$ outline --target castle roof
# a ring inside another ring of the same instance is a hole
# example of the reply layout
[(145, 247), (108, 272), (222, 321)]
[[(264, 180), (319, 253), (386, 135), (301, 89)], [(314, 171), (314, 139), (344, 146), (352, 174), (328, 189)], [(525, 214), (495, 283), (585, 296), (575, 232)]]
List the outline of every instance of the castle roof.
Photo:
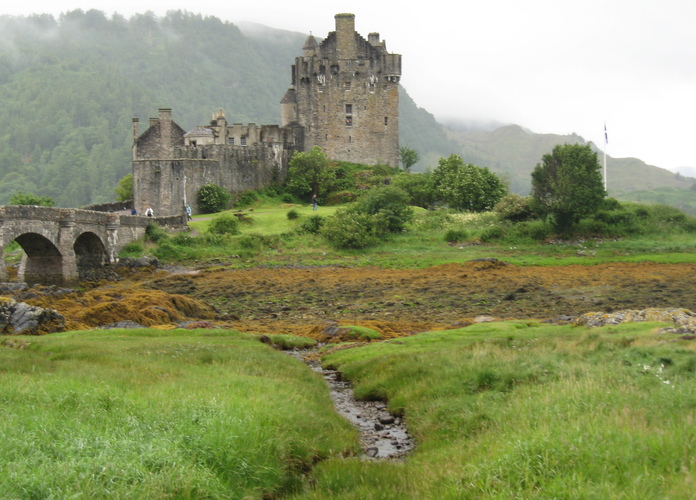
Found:
[(201, 126), (197, 126), (196, 128), (184, 134), (184, 137), (188, 137), (195, 136), (199, 137), (202, 136), (213, 136), (214, 134), (211, 128)]

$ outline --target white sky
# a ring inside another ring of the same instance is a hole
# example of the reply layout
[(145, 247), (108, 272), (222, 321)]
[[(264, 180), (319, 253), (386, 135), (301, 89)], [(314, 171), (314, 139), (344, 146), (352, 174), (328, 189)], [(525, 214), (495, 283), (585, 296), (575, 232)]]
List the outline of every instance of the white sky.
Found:
[(441, 119), (450, 118), (520, 124), (538, 133), (576, 133), (602, 147), (604, 143), (603, 131), (605, 121), (609, 138), (607, 153), (614, 157), (637, 157), (652, 165), (673, 170), (683, 166), (696, 166), (696, 3), (692, 0), (586, 0), (582, 2), (563, 0), (488, 0), (484, 2), (455, 2), (448, 0), (402, 3), (356, 0), (332, 2), (313, 0), (298, 2), (279, 0), (192, 3), (179, 0), (124, 0), (117, 2), (102, 0), (37, 0), (0, 6), (0, 14), (19, 15), (42, 13), (58, 14), (76, 9), (99, 9), (109, 15), (116, 11), (126, 17), (149, 10), (160, 16), (171, 10), (185, 10), (197, 14), (212, 15), (226, 21), (247, 21), (323, 37), (335, 29), (334, 14), (346, 12), (356, 14), (356, 30), (365, 37), (371, 32), (379, 32), (389, 51), (403, 55), (402, 84), (417, 104)]

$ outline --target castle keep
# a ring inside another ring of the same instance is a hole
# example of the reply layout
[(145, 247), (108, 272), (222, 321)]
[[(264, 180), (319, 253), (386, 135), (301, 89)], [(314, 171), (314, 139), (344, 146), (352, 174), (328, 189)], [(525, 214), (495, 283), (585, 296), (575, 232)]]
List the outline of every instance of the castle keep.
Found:
[(399, 161), (398, 124), (398, 98), (401, 69), (401, 55), (388, 53), (378, 33), (371, 33), (366, 40), (354, 30), (354, 14), (337, 14), (335, 28), (320, 45), (311, 34), (304, 44), (303, 56), (297, 57), (292, 68), (292, 85), (281, 101), (281, 125), (229, 124), (222, 110), (214, 114), (210, 123), (187, 132), (173, 121), (171, 109), (159, 109), (159, 117), (151, 119), (146, 131), (140, 135), (138, 118), (133, 119), (133, 167), (135, 207), (141, 215), (150, 206), (158, 216), (181, 214), (187, 202), (197, 214), (196, 198), (199, 188), (207, 183), (220, 185), (232, 193), (261, 188), (273, 182), (284, 180), (288, 163), (294, 151), (308, 151), (319, 145), (331, 160), (370, 164), (380, 163), (397, 166)]

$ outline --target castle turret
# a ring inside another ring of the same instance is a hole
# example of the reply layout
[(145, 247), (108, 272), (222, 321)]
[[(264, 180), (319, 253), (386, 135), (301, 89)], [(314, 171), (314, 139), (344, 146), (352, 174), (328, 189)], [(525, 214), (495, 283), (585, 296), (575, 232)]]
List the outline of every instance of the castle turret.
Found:
[(308, 151), (319, 145), (331, 159), (359, 163), (374, 164), (379, 162), (397, 166), (399, 161), (398, 124), (398, 101), (401, 70), (401, 55), (388, 53), (379, 33), (370, 33), (368, 41), (355, 31), (355, 15), (343, 13), (335, 15), (336, 31), (332, 32), (315, 48), (309, 38), (305, 43), (303, 56), (296, 58), (292, 71), (292, 85), (281, 102), (282, 125), (286, 126), (295, 123), (304, 129), (303, 151)]

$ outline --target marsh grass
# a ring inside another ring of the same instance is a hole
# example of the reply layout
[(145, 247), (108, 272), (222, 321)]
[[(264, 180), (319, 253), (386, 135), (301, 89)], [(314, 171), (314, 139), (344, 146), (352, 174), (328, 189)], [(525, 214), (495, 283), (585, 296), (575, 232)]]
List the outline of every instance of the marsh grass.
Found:
[(352, 428), (334, 413), (323, 380), (299, 362), (258, 342), (253, 336), (227, 331), (142, 330), (98, 332), (79, 332), (27, 338), (23, 349), (0, 348), (0, 490), (5, 498), (255, 498), (296, 490), (303, 474), (316, 460), (356, 451), (356, 435)]
[(667, 342), (655, 333), (658, 323), (620, 325), (609, 328), (555, 327), (519, 322), (473, 325), (465, 329), (429, 333), (332, 353), (324, 358), (325, 363), (342, 371), (355, 385), (356, 394), (367, 399), (388, 398), (391, 411), (404, 415), (418, 444), (415, 452), (404, 463), (372, 465), (351, 460), (329, 459), (316, 467), (316, 486), (296, 498), (692, 498), (696, 462), (696, 345), (687, 341)]

